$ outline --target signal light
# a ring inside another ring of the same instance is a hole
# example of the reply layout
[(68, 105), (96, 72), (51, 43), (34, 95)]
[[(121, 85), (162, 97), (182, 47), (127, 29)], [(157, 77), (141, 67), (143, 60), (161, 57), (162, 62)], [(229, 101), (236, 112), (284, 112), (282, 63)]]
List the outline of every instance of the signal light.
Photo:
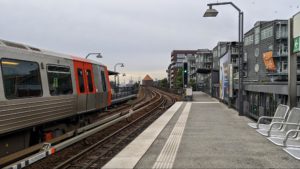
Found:
[(188, 63), (186, 62), (184, 62), (183, 67), (183, 87), (187, 87), (188, 83)]

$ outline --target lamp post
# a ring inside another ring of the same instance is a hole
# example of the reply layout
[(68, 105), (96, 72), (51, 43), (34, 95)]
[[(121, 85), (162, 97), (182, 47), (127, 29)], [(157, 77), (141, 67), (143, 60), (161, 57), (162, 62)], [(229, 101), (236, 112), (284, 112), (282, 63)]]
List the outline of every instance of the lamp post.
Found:
[(101, 53), (88, 53), (86, 57), (86, 59), (91, 55), (96, 55), (96, 58), (102, 58), (102, 57)]
[[(114, 66), (114, 72), (116, 72), (116, 69), (119, 64), (121, 66), (119, 67), (124, 67), (124, 63), (116, 63)], [(116, 75), (114, 76), (115, 86), (117, 87), (116, 79)]]
[[(125, 79), (126, 74), (124, 72), (122, 75), (124, 79), (123, 78), (124, 82), (124, 86), (126, 84)], [(119, 82), (118, 81), (118, 83), (119, 83)]]
[(238, 39), (239, 37), (239, 65), (238, 69), (239, 73), (239, 86), (238, 97), (239, 109), (238, 107), (239, 114), (240, 116), (244, 115), (243, 108), (243, 83), (242, 85), (243, 79), (243, 38), (243, 13), (234, 3), (230, 2), (222, 2), (218, 3), (210, 3), (206, 5), (209, 7), (204, 14), (204, 17), (216, 17), (218, 13), (218, 11), (217, 10), (212, 8), (212, 6), (226, 5), (230, 5), (235, 8), (238, 12), (239, 20), (238, 27), (239, 25)]
[(213, 73), (213, 55), (211, 55), (211, 68), (210, 66), (211, 70), (210, 69), (211, 73), (211, 81), (210, 86), (211, 90), (210, 88), (211, 97), (215, 97), (212, 95), (214, 95), (213, 86), (213, 78), (214, 80), (213, 76), (214, 78)]

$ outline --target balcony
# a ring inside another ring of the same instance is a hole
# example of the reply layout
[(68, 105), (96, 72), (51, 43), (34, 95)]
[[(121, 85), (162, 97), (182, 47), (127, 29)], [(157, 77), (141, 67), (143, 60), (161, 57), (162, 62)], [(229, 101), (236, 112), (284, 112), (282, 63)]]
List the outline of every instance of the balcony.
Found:
[(191, 64), (190, 67), (195, 68), (196, 66), (196, 64)]
[(203, 63), (212, 63), (212, 59), (205, 59), (204, 58)]
[[(239, 58), (235, 58), (231, 60), (231, 65), (232, 63), (233, 67), (238, 67), (239, 65)], [(245, 61), (244, 63), (246, 63)]]
[(288, 51), (286, 50), (281, 50), (277, 51), (277, 57), (288, 56)]
[(238, 55), (239, 53), (239, 52), (238, 48), (232, 48), (231, 50), (231, 54), (234, 55)]
[(276, 33), (276, 39), (284, 39), (288, 38), (288, 32), (278, 31)]
[(233, 67), (238, 67), (239, 63), (237, 62), (232, 62)]
[[(279, 70), (276, 72), (271, 72), (267, 73), (267, 75), (272, 76), (287, 76), (288, 74), (288, 70), (286, 69), (284, 70)], [(297, 70), (297, 74), (300, 74), (300, 70)]]

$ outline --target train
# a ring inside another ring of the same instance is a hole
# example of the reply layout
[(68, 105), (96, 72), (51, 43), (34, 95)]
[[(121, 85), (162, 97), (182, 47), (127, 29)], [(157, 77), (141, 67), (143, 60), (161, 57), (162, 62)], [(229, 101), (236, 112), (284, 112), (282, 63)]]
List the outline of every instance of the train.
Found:
[(96, 61), (74, 56), (63, 54), (41, 49), (27, 45), (4, 40), (0, 40), (0, 158), (21, 150), (35, 144), (48, 141), (55, 137), (62, 135), (67, 131), (91, 123), (99, 111), (111, 105), (112, 95), (107, 66)]

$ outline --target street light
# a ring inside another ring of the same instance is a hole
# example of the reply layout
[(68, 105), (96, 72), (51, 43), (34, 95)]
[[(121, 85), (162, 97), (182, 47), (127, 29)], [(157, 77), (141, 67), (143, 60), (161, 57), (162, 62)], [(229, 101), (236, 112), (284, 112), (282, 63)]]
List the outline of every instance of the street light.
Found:
[[(124, 72), (122, 75), (124, 79), (123, 78), (124, 82), (124, 86), (126, 84), (125, 79), (126, 74)], [(118, 82), (119, 84), (119, 79)]]
[(204, 14), (204, 17), (216, 17), (218, 15), (218, 11), (217, 10), (212, 8), (212, 6), (209, 6), (209, 10), (208, 8)]
[(217, 10), (212, 8), (212, 6), (225, 5), (230, 5), (236, 9), (238, 11), (239, 15), (239, 24), (238, 22), (239, 30), (238, 34), (239, 40), (239, 65), (238, 69), (239, 73), (239, 89), (238, 93), (239, 113), (240, 116), (244, 115), (243, 108), (243, 84), (242, 86), (243, 78), (243, 37), (243, 13), (234, 3), (230, 2), (222, 2), (218, 3), (210, 3), (206, 5), (209, 7), (204, 14), (203, 17), (216, 17), (218, 13), (218, 11)]
[(96, 58), (102, 58), (102, 57), (101, 53), (88, 53), (86, 57), (86, 59), (91, 55), (96, 55)]
[[(119, 67), (124, 67), (124, 63), (116, 63), (114, 66), (114, 72), (116, 72), (116, 69), (119, 64), (121, 66)], [(115, 86), (117, 86), (116, 79), (116, 75), (114, 76)], [(119, 84), (118, 85), (119, 87)]]

